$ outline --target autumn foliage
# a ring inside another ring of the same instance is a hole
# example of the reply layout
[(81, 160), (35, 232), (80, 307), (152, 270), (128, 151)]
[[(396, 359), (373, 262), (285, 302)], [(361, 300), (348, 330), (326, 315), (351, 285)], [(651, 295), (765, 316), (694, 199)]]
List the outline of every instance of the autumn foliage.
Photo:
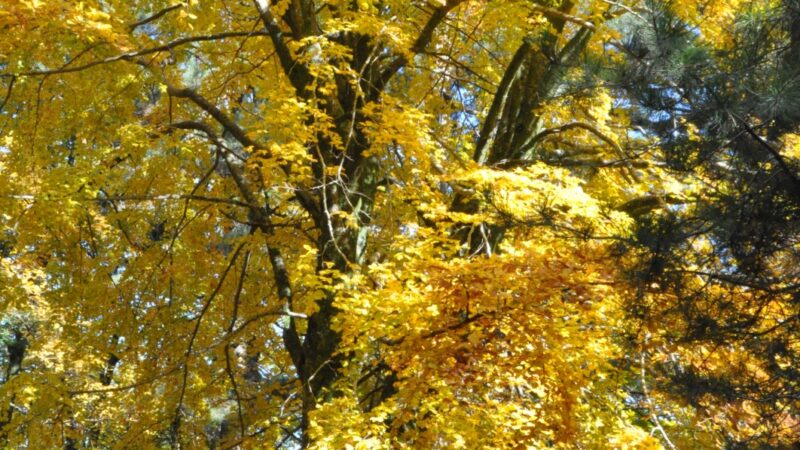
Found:
[(800, 293), (800, 106), (791, 103), (800, 72), (800, 7), (791, 1), (425, 0), (83, 1), (0, 0), (0, 364), (0, 446), (4, 448), (750, 448), (786, 448), (800, 432)]

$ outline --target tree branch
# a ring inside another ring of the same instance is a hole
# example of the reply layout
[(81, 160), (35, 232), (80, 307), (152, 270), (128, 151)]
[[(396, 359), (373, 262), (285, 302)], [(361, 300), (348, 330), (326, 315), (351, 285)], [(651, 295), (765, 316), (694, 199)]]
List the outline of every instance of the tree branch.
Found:
[(298, 94), (302, 94), (310, 79), (310, 75), (306, 67), (296, 62), (292, 56), (291, 52), (283, 40), (283, 33), (266, 5), (262, 6), (262, 3), (258, 0), (252, 0), (255, 6), (267, 32), (271, 39), (284, 73), (298, 92)]
[[(245, 438), (245, 427), (242, 408), (242, 401), (238, 386), (233, 371), (230, 358), (230, 345), (226, 344), (225, 348), (226, 370), (233, 388), (237, 404), (237, 413), (240, 431), (240, 438)], [(238, 283), (233, 301), (233, 310), (231, 316), (231, 320), (227, 329), (227, 335), (233, 331), (238, 315), (238, 310), (242, 291), (250, 258), (250, 251), (246, 251)]]
[(12, 75), (11, 74), (9, 83), (6, 94), (3, 101), (0, 104), (0, 112), (1, 114), (6, 104), (10, 98), (12, 93), (13, 88), (16, 81), (16, 76)]
[(474, 161), (480, 164), (484, 164), (488, 156), (488, 144), (495, 136), (497, 132), (499, 119), (507, 100), (513, 83), (519, 75), (522, 66), (525, 59), (532, 49), (532, 45), (529, 38), (525, 38), (520, 46), (515, 53), (502, 78), (480, 132), (473, 157)]
[(145, 201), (178, 200), (192, 200), (226, 204), (248, 208), (255, 207), (252, 204), (232, 199), (213, 197), (209, 197), (200, 195), (180, 194), (163, 194), (165, 195), (143, 196), (118, 196), (104, 197), (100, 199), (92, 199), (91, 201), (101, 200), (106, 201)]
[(759, 136), (748, 122), (734, 114), (732, 114), (735, 120), (739, 122), (744, 127), (748, 134), (752, 137), (763, 147), (767, 150), (770, 155), (774, 158), (781, 169), (789, 178), (793, 185), (795, 194), (800, 196), (800, 178), (795, 173), (777, 149), (776, 149), (760, 136)]
[[(413, 53), (418, 54), (424, 51), (431, 41), (435, 30), (446, 17), (449, 12), (466, 0), (447, 0), (445, 5), (436, 8), (431, 16), (421, 31), (411, 48)], [(409, 62), (405, 55), (398, 56), (383, 70), (377, 83), (377, 90), (380, 92), (396, 73)]]
[(551, 19), (556, 18), (562, 21), (571, 22), (593, 31), (596, 29), (595, 25), (591, 22), (575, 16), (566, 13), (557, 9), (533, 3), (531, 3), (531, 8), (541, 13), (546, 17)]
[(624, 152), (617, 142), (590, 123), (574, 121), (560, 126), (559, 127), (547, 129), (536, 135), (528, 141), (526, 148), (536, 144), (546, 137), (550, 135), (561, 133), (574, 129), (582, 129), (590, 132), (596, 136), (601, 140), (613, 148), (620, 158), (626, 159), (627, 157)]
[[(188, 98), (209, 114), (231, 133), (243, 146), (255, 149), (265, 149), (261, 145), (247, 136), (245, 131), (214, 105), (195, 91), (184, 88), (180, 89), (168, 86), (168, 93), (179, 98)], [(174, 128), (187, 129), (192, 129), (204, 132), (217, 146), (224, 147), (213, 129), (205, 123), (192, 121), (185, 121), (169, 125)], [(240, 190), (246, 201), (252, 205), (259, 205), (243, 176), (236, 167), (228, 164)], [(318, 209), (315, 203), (308, 193), (297, 190), (296, 195), (298, 200), (301, 205), (312, 217), (316, 222), (318, 219)], [(280, 167), (287, 175), (291, 171), (289, 165), (285, 164)], [(260, 214), (261, 208), (251, 209), (255, 214)], [(224, 152), (226, 160), (230, 153)]]
[(175, 410), (175, 415), (173, 421), (173, 432), (176, 436), (180, 425), (180, 414), (185, 396), (188, 380), (189, 362), (188, 360), (192, 352), (193, 346), (201, 325), (203, 319), (215, 298), (221, 289), (228, 274), (235, 263), (242, 249), (246, 244), (246, 242), (242, 242), (235, 251), (229, 263), (220, 276), (219, 281), (201, 309), (197, 318), (188, 343), (187, 348), (184, 354), (182, 384), (178, 401)]
[[(271, 234), (270, 220), (265, 210), (257, 206), (258, 202), (246, 179), (237, 166), (231, 163), (228, 158), (228, 152), (224, 152), (226, 162), (236, 185), (250, 208), (250, 212), (254, 220), (254, 224), (265, 234)], [(268, 246), (268, 252), (273, 271), (279, 298), (286, 303), (287, 309), (291, 313), (292, 305), (292, 292), (289, 275), (281, 252), (273, 246)], [(289, 314), (289, 327), (285, 329), (283, 337), (287, 348), (297, 369), (302, 370), (304, 358), (302, 344), (295, 326), (293, 316)], [(200, 130), (207, 134), (212, 140), (217, 141), (217, 137), (213, 130), (207, 125), (199, 122), (181, 122), (174, 125), (178, 128)], [(208, 102), (200, 96), (201, 102)], [(254, 142), (253, 147), (259, 147)]]
[(165, 8), (152, 15), (130, 25), (128, 29), (132, 32), (137, 28), (160, 18), (168, 13), (184, 6), (184, 3), (179, 3)]
[(196, 42), (213, 41), (236, 37), (262, 36), (268, 34), (262, 31), (249, 31), (247, 32), (226, 32), (210, 35), (196, 36), (180, 38), (159, 46), (121, 54), (103, 59), (90, 62), (79, 66), (69, 67), (62, 67), (58, 69), (38, 70), (23, 72), (12, 76), (23, 77), (42, 76), (69, 73), (82, 71), (97, 66), (122, 61), (131, 61), (138, 57), (156, 53), (168, 51), (180, 46)]
[[(248, 137), (245, 131), (229, 117), (213, 104), (195, 91), (188, 88), (178, 88), (168, 85), (167, 91), (169, 95), (179, 98), (186, 98), (190, 100), (210, 115), (234, 136), (234, 138), (238, 141), (245, 147), (261, 148), (255, 141)], [(214, 135), (213, 132), (209, 134), (209, 127), (201, 125), (203, 131), (210, 135)], [(189, 126), (189, 123), (183, 123), (184, 125)], [(190, 123), (194, 126), (197, 123)]]

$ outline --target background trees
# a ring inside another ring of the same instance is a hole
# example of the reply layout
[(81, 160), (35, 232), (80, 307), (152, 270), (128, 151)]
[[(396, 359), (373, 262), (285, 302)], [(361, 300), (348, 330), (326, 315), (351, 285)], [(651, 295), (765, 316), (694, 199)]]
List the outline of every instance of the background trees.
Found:
[(743, 10), (730, 3), (625, 4), (612, 2), (448, 1), (106, 2), (6, 1), (0, 14), (2, 79), (0, 181), (4, 370), (0, 438), (7, 447), (344, 447), (458, 447), (531, 445), (693, 447), (757, 441), (778, 446), (791, 439), (796, 413), (795, 287), (797, 175), (793, 153), (796, 17), (794, 5), (754, 4)]
[(669, 389), (707, 411), (711, 420), (738, 424), (726, 430), (724, 439), (732, 446), (783, 447), (782, 433), (797, 431), (797, 367), (798, 229), (800, 182), (797, 159), (798, 91), (800, 36), (800, 11), (796, 2), (782, 2), (776, 5), (748, 4), (718, 40), (693, 32), (682, 13), (654, 4), (648, 21), (641, 21), (631, 31), (625, 50), (630, 56), (621, 74), (622, 84), (641, 108), (634, 121), (659, 137), (670, 170), (696, 179), (698, 192), (691, 202), (663, 214), (643, 216), (638, 227), (637, 242), (645, 251), (636, 274), (645, 283), (654, 283), (652, 302), (636, 300), (638, 313), (646, 320), (668, 320), (669, 328), (660, 324), (654, 334), (662, 336), (668, 348), (660, 369)]

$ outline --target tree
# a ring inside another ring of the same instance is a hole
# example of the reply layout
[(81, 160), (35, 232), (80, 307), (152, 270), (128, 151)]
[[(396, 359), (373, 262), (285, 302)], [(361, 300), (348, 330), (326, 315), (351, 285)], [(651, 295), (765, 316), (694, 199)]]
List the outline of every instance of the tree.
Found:
[(752, 3), (728, 20), (728, 31), (718, 26), (699, 34), (691, 30), (699, 25), (690, 14), (654, 5), (646, 19), (632, 26), (626, 50), (630, 56), (620, 80), (639, 108), (637, 123), (659, 138), (672, 171), (697, 181), (699, 190), (684, 207), (643, 216), (638, 227), (638, 249), (643, 252), (636, 274), (651, 290), (637, 301), (638, 314), (646, 322), (658, 319), (659, 325), (651, 329), (648, 345), (662, 362), (658, 370), (661, 381), (719, 424), (730, 447), (786, 448), (797, 433), (799, 348), (797, 344), (798, 298), (798, 219), (800, 212), (800, 174), (796, 144), (800, 113), (800, 9), (795, 1), (770, 4)]
[[(644, 231), (679, 204), (695, 200), (705, 171), (674, 171), (675, 150), (646, 119), (653, 118), (632, 86), (644, 77), (616, 78), (617, 67), (638, 68), (626, 42), (644, 32), (626, 23), (652, 13), (656, 6), (610, 2), (301, 0), (218, 2), (107, 1), (89, 2), (4, 0), (0, 18), (0, 80), (5, 93), (0, 101), (0, 190), (2, 339), (7, 349), (1, 396), (9, 406), (0, 417), (0, 441), (7, 447), (40, 448), (173, 447), (511, 447), (519, 445), (644, 448), (716, 446), (729, 425), (704, 426), (705, 403), (683, 404), (662, 382), (660, 353), (622, 331), (655, 315), (635, 314), (655, 296), (657, 277), (626, 271), (655, 260)], [(721, 43), (736, 5), (713, 1), (700, 35)], [(716, 197), (699, 196), (698, 204), (723, 205)], [(656, 328), (658, 344), (673, 344)], [(700, 131), (688, 137), (702, 140), (713, 134)], [(692, 357), (704, 357), (704, 351), (687, 347)]]

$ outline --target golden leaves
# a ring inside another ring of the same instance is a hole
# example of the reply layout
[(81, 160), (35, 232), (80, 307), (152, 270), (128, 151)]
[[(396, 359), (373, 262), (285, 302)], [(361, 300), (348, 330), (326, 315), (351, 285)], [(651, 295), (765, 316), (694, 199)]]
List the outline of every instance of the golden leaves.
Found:
[[(271, 444), (297, 435), (307, 416), (309, 434), (318, 448), (459, 448), (533, 446), (658, 447), (627, 406), (619, 334), (625, 327), (623, 299), (635, 295), (611, 255), (613, 239), (625, 238), (632, 228), (630, 217), (614, 209), (640, 194), (693, 195), (697, 189), (655, 167), (657, 152), (644, 151), (635, 170), (628, 168), (625, 144), (653, 144), (627, 135), (629, 123), (610, 89), (567, 89), (585, 73), (569, 67), (556, 94), (519, 114), (539, 117), (530, 137), (542, 139), (524, 158), (486, 167), (471, 162), (478, 133), (509, 61), (523, 38), (557, 30), (525, 1), (466, 1), (447, 14), (424, 46), (417, 42), (433, 16), (458, 2), (322, 1), (306, 24), (291, 0), (270, 1), (275, 24), (257, 22), (250, 2), (166, 6), (166, 2), (7, 2), (0, 14), (0, 26), (23, 30), (0, 39), (0, 52), (9, 74), (49, 70), (47, 77), (21, 76), (10, 95), (0, 147), (0, 232), (14, 235), (13, 251), (0, 259), (0, 300), (7, 309), (31, 311), (41, 325), (21, 376), (0, 389), (4, 400), (21, 402), (8, 429), (18, 433), (9, 441), (45, 448), (62, 446), (58, 424), (71, 436), (102, 436), (96, 446), (145, 447), (180, 441), (189, 448), (205, 445), (214, 425), (227, 424), (226, 446)], [(470, 245), (491, 227), (501, 242), (488, 256), (470, 255)], [(590, 2), (575, 7), (599, 23), (608, 3)], [(599, 59), (610, 33), (600, 24), (591, 49)], [(587, 21), (570, 16), (561, 44)], [(191, 86), (197, 97), (177, 96), (167, 85)], [(235, 34), (158, 47), (211, 32)], [(51, 70), (97, 61), (85, 71), (55, 73)], [(765, 328), (781, 321), (779, 304), (770, 309)], [(336, 385), (321, 381), (325, 370), (335, 370)], [(127, 54), (133, 49), (156, 49), (140, 58)], [(534, 48), (531, 57), (553, 57), (542, 48)], [(740, 417), (750, 417), (752, 405), (742, 404)], [(787, 136), (786, 155), (794, 155), (792, 136)], [(730, 357), (708, 359), (718, 369)], [(698, 241), (698, 253), (712, 254)], [(148, 21), (131, 31), (130, 22)]]
[[(572, 175), (568, 170), (557, 168), (541, 163), (535, 163), (525, 168), (511, 171), (486, 169), (478, 167), (468, 171), (455, 172), (451, 178), (457, 185), (464, 183), (472, 189), (477, 197), (488, 204), (485, 208), (485, 212), (479, 216), (479, 220), (488, 220), (492, 222), (517, 221), (534, 225), (546, 225), (590, 232), (596, 231), (600, 234), (624, 233), (631, 221), (626, 216), (609, 208), (605, 203), (589, 195), (583, 188), (584, 181)], [(464, 219), (450, 215), (455, 220), (462, 221)]]
[[(444, 262), (427, 255), (441, 251), (435, 240), (406, 238), (397, 245), (410, 254), (408, 258), (394, 258), (349, 282), (377, 285), (379, 289), (349, 288), (336, 304), (345, 311), (340, 324), (344, 342), (353, 342), (347, 351), (368, 352), (378, 344), (385, 359), (397, 373), (397, 409), (393, 429), (408, 420), (424, 425), (431, 433), (405, 432), (403, 441), (425, 446), (440, 438), (454, 446), (481, 443), (501, 446), (522, 440), (528, 442), (592, 440), (580, 431), (580, 395), (593, 390), (593, 379), (611, 368), (606, 363), (618, 351), (610, 336), (618, 318), (619, 294), (602, 283), (616, 277), (604, 260), (602, 246), (590, 243), (570, 245), (545, 231), (533, 241), (517, 241), (508, 254), (475, 260), (461, 259), (451, 256)], [(420, 410), (419, 414), (409, 414), (408, 410)]]
[(744, 2), (740, 0), (713, 0), (708, 2), (698, 3), (684, 0), (675, 3), (673, 7), (678, 16), (682, 19), (697, 26), (700, 33), (700, 37), (713, 46), (724, 49), (730, 45), (732, 35), (730, 31), (734, 24), (735, 15)]

